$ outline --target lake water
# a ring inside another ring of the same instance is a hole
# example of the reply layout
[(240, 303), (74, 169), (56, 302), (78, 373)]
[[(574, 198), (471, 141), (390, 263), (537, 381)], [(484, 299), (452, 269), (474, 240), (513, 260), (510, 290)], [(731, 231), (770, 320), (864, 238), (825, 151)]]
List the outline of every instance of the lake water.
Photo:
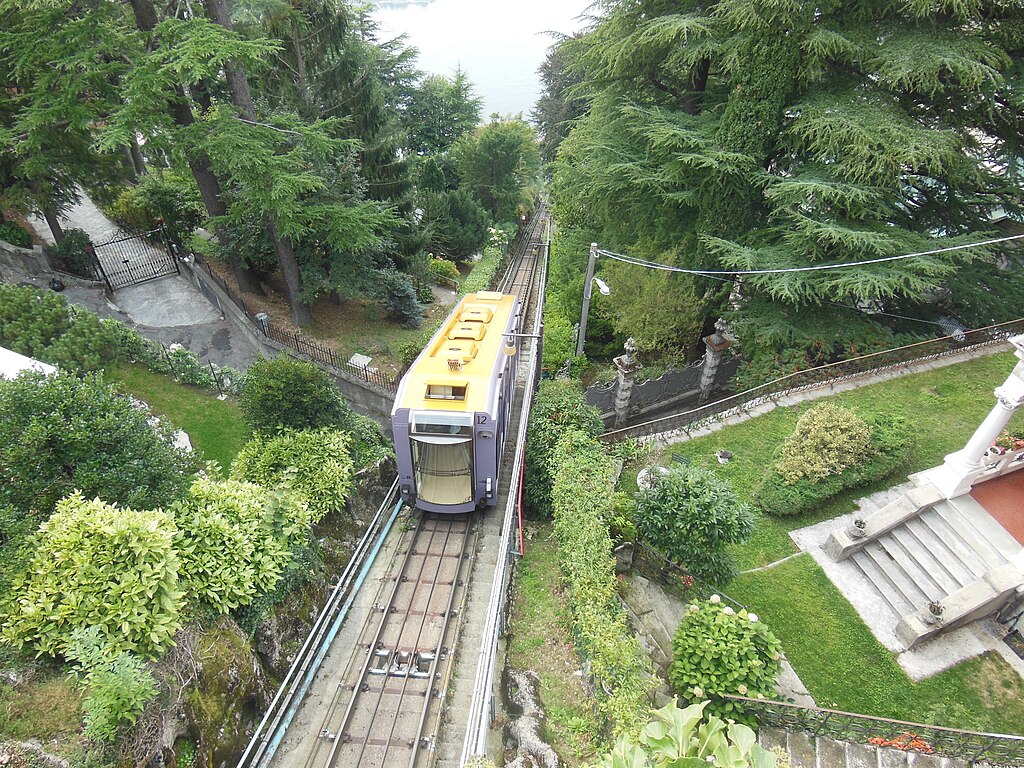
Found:
[(484, 120), (492, 113), (522, 113), (527, 120), (542, 90), (537, 71), (554, 39), (548, 32), (571, 34), (587, 24), (581, 17), (591, 5), (591, 0), (441, 0), (427, 0), (419, 2), (392, 2), (377, 0), (371, 16), (380, 24), (379, 39), (384, 40), (406, 33), (408, 44), (419, 50), (418, 67), (425, 72), (450, 76), (460, 65), (474, 85), (475, 94), (483, 99), (481, 115)]

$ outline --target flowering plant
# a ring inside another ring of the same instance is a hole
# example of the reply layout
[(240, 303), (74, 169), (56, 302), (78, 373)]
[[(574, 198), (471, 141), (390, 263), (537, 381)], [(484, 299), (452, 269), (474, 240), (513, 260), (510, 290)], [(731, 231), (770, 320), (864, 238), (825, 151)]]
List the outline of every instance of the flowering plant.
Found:
[(868, 739), (868, 742), (876, 746), (892, 748), (907, 751), (916, 751), (928, 754), (934, 753), (934, 748), (929, 745), (926, 741), (916, 734), (908, 732), (904, 732), (893, 738), (889, 739), (882, 737), (873, 737)]

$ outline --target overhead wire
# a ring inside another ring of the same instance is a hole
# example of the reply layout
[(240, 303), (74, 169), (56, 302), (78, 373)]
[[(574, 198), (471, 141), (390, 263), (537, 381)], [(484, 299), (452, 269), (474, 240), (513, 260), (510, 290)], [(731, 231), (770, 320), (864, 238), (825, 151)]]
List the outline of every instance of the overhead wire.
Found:
[(952, 252), (1024, 239), (1024, 233), (998, 238), (924, 251), (845, 263), (813, 265), (797, 267), (743, 270), (706, 270), (676, 267), (609, 251), (599, 248), (597, 253), (610, 259), (654, 269), (720, 279), (714, 276), (723, 276), (732, 277), (748, 275), (760, 275), (823, 271), (856, 267)]

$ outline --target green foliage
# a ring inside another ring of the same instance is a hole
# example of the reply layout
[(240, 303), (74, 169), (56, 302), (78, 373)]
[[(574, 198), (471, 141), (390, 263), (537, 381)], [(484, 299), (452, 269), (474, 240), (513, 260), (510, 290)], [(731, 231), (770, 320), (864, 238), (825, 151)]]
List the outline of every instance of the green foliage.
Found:
[(478, 129), (474, 135), (462, 137), (451, 149), (450, 158), (462, 181), (462, 186), (470, 191), (475, 199), (498, 221), (511, 221), (518, 218), (520, 206), (527, 201), (524, 190), (534, 179), (539, 170), (539, 155), (534, 128), (519, 117), (492, 122)]
[[(556, 372), (562, 369), (566, 361), (570, 361), (570, 367), (574, 362), (579, 368), (582, 360), (577, 360), (573, 342), (574, 330), (573, 326), (575, 321), (568, 318), (556, 307), (546, 304), (544, 314), (543, 367)], [(579, 371), (570, 369), (569, 373), (571, 377), (578, 378)]]
[(424, 311), (412, 282), (409, 277), (395, 270), (378, 270), (375, 277), (376, 285), (375, 290), (386, 316), (399, 321), (407, 328), (419, 328), (422, 323)]
[(189, 599), (222, 612), (248, 604), (259, 594), (272, 590), (291, 561), (291, 549), (304, 545), (308, 538), (311, 515), (308, 505), (295, 494), (275, 488), (264, 488), (251, 483), (235, 480), (221, 481), (199, 478), (193, 484), (185, 498), (171, 508), (179, 529), (174, 542), (181, 559), (180, 569), (182, 585)]
[(354, 414), (354, 424), (350, 432), (352, 441), (351, 450), (352, 463), (357, 472), (364, 468), (376, 465), (382, 461), (395, 456), (391, 441), (386, 437), (378, 423), (370, 418)]
[(653, 714), (654, 718), (643, 730), (637, 739), (625, 733), (619, 736), (613, 750), (592, 768), (698, 768), (709, 763), (722, 768), (776, 768), (776, 755), (757, 744), (756, 732), (746, 725), (725, 720), (711, 713), (705, 714), (707, 703), (695, 703), (681, 710), (675, 700)]
[(190, 235), (203, 221), (202, 204), (194, 182), (169, 172), (144, 174), (137, 187), (126, 186), (105, 212), (113, 221), (126, 230), (137, 233), (148, 233), (163, 226), (173, 242), (182, 243), (188, 242)]
[[(761, 269), (766, 273), (744, 276), (738, 301), (729, 302), (730, 282), (695, 277), (696, 306), (688, 310), (712, 318), (730, 306), (746, 358), (767, 360), (788, 352), (839, 359), (901, 325), (890, 316), (858, 310), (868, 300), (886, 312), (931, 320), (943, 296), (959, 297), (957, 274), (970, 262), (991, 262), (995, 254), (989, 247), (889, 261), (885, 258), (983, 239), (1004, 211), (1020, 212), (1019, 177), (1009, 172), (1020, 160), (1021, 102), (1019, 7), (1004, 5), (993, 11), (976, 4), (860, 4), (851, 16), (848, 7), (813, 8), (799, 3), (690, 5), (609, 0), (586, 33), (561, 41), (545, 75), (547, 94), (539, 117), (546, 137), (561, 134), (550, 121), (570, 96), (585, 101), (586, 113), (569, 108), (567, 133), (554, 164), (553, 207), (562, 228), (582, 229), (607, 248), (626, 253), (660, 253), (679, 246), (679, 266), (723, 271)], [(964, 301), (978, 307), (1009, 288), (977, 289)], [(815, 333), (790, 335), (789, 327), (805, 325), (817, 319)], [(832, 270), (805, 269), (864, 260), (872, 263)]]
[(727, 549), (728, 545), (746, 542), (753, 530), (755, 519), (750, 506), (738, 499), (731, 485), (710, 471), (699, 467), (676, 465), (665, 474), (653, 473), (652, 487), (639, 493), (636, 518), (638, 531), (642, 538), (699, 579), (718, 585), (725, 585), (736, 573), (735, 564)]
[(441, 258), (430, 258), (428, 270), (432, 279), (437, 280), (453, 281), (457, 283), (461, 281), (461, 275), (456, 265), (451, 261)]
[(112, 358), (112, 339), (108, 327), (100, 322), (96, 315), (81, 308), (69, 305), (65, 297), (52, 292), (0, 283), (0, 344), (15, 351), (71, 371), (90, 371), (99, 369)]
[(18, 247), (29, 248), (32, 246), (32, 237), (30, 233), (22, 227), (13, 222), (5, 221), (0, 224), (0, 239)]
[[(547, 459), (553, 486), (550, 493), (555, 532), (559, 543), (559, 561), (566, 583), (576, 649), (587, 664), (599, 692), (598, 712), (614, 729), (632, 733), (639, 730), (641, 712), (653, 682), (647, 658), (631, 631), (618, 598), (611, 539), (606, 521), (613, 506), (614, 465), (594, 437), (576, 428), (570, 421), (552, 439), (554, 447)], [(549, 413), (553, 413), (556, 397), (549, 400)]]
[(167, 505), (182, 495), (200, 463), (198, 457), (173, 446), (173, 429), (165, 423), (150, 426), (146, 412), (135, 407), (131, 400), (117, 393), (96, 375), (78, 379), (68, 376), (45, 377), (37, 374), (24, 374), (12, 381), (0, 381), (0, 445), (4, 445), (3, 461), (0, 465), (0, 505), (8, 504), (20, 512), (44, 521), (58, 500), (76, 490), (89, 497), (98, 496), (113, 503), (144, 509)]
[(25, 573), (16, 577), (11, 588), (16, 604), (3, 626), (4, 637), (19, 647), (28, 646), (40, 654), (56, 655), (65, 652), (75, 628), (98, 627), (98, 642), (110, 657), (122, 651), (154, 655), (164, 650), (179, 627), (178, 558), (173, 546), (175, 530), (172, 519), (161, 510), (137, 511), (127, 507), (116, 507), (98, 500), (88, 501), (76, 493), (59, 502), (53, 515), (41, 525), (28, 546), (35, 551)]
[(673, 637), (673, 659), (669, 671), (669, 680), (674, 690), (686, 700), (696, 702), (709, 698), (709, 711), (720, 717), (742, 719), (742, 709), (736, 703), (718, 698), (722, 694), (774, 698), (776, 681), (781, 669), (781, 643), (759, 617), (742, 609), (737, 611), (721, 602), (716, 594), (710, 600), (689, 605)]
[(329, 375), (313, 364), (285, 356), (280, 356), (272, 360), (260, 359), (251, 365), (244, 380), (240, 402), (245, 419), (254, 432), (274, 433), (280, 428), (301, 430), (322, 427), (349, 428), (353, 416), (347, 404), (335, 388)]
[(85, 231), (75, 228), (64, 230), (64, 236), (58, 244), (45, 246), (44, 250), (50, 258), (71, 274), (95, 280), (95, 266), (97, 262), (96, 257), (92, 250), (92, 242), (89, 236)]
[(429, 249), (458, 261), (466, 261), (484, 246), (488, 238), (488, 214), (466, 189), (421, 192), (420, 207), (423, 212), (422, 221), (429, 233)]
[(493, 245), (485, 247), (481, 259), (475, 263), (472, 270), (463, 283), (460, 291), (463, 295), (492, 289), (497, 272), (502, 262), (503, 252), (500, 247)]
[(403, 120), (408, 132), (407, 144), (409, 149), (422, 155), (439, 155), (448, 151), (456, 140), (473, 130), (479, 121), (482, 99), (473, 95), (473, 87), (462, 68), (457, 68), (452, 79), (435, 74), (429, 76), (411, 90), (403, 115)]
[(123, 651), (110, 658), (104, 647), (98, 626), (75, 629), (71, 634), (72, 640), (65, 654), (69, 660), (77, 662), (77, 671), (83, 678), (88, 694), (82, 705), (85, 716), (85, 734), (94, 740), (112, 742), (117, 738), (119, 725), (133, 725), (148, 703), (157, 693), (156, 681), (139, 658)]
[(288, 488), (295, 492), (308, 503), (312, 522), (319, 522), (325, 515), (339, 513), (344, 510), (347, 497), (352, 487), (353, 463), (351, 452), (352, 439), (348, 433), (323, 428), (315, 430), (286, 430), (272, 437), (257, 433), (239, 453), (232, 467), (232, 477), (259, 485), (267, 489)]
[(901, 417), (879, 414), (870, 421), (871, 435), (870, 445), (872, 453), (868, 459), (852, 465), (838, 474), (831, 474), (817, 480), (804, 476), (794, 482), (789, 482), (773, 467), (768, 470), (754, 489), (752, 496), (759, 509), (776, 516), (798, 515), (815, 508), (845, 490), (855, 488), (885, 477), (896, 471), (907, 460), (912, 442), (905, 422)]
[(587, 405), (579, 382), (574, 380), (556, 380), (542, 382), (532, 406), (526, 440), (524, 499), (528, 508), (535, 517), (548, 518), (552, 511), (552, 486), (555, 479), (555, 448), (559, 435), (568, 430), (578, 430), (591, 437), (595, 437), (603, 433), (603, 425), (595, 408)]
[(873, 453), (871, 426), (850, 409), (827, 402), (813, 406), (799, 417), (794, 433), (780, 445), (780, 455), (774, 466), (775, 471), (790, 485), (803, 477), (813, 481), (841, 473), (852, 465), (869, 460)]

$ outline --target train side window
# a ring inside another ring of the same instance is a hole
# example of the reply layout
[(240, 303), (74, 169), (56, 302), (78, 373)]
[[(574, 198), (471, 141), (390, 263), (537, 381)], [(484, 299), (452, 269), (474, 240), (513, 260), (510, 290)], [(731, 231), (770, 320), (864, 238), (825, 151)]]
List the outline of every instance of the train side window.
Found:
[(458, 400), (463, 401), (466, 399), (467, 386), (462, 386), (426, 384), (426, 399)]

